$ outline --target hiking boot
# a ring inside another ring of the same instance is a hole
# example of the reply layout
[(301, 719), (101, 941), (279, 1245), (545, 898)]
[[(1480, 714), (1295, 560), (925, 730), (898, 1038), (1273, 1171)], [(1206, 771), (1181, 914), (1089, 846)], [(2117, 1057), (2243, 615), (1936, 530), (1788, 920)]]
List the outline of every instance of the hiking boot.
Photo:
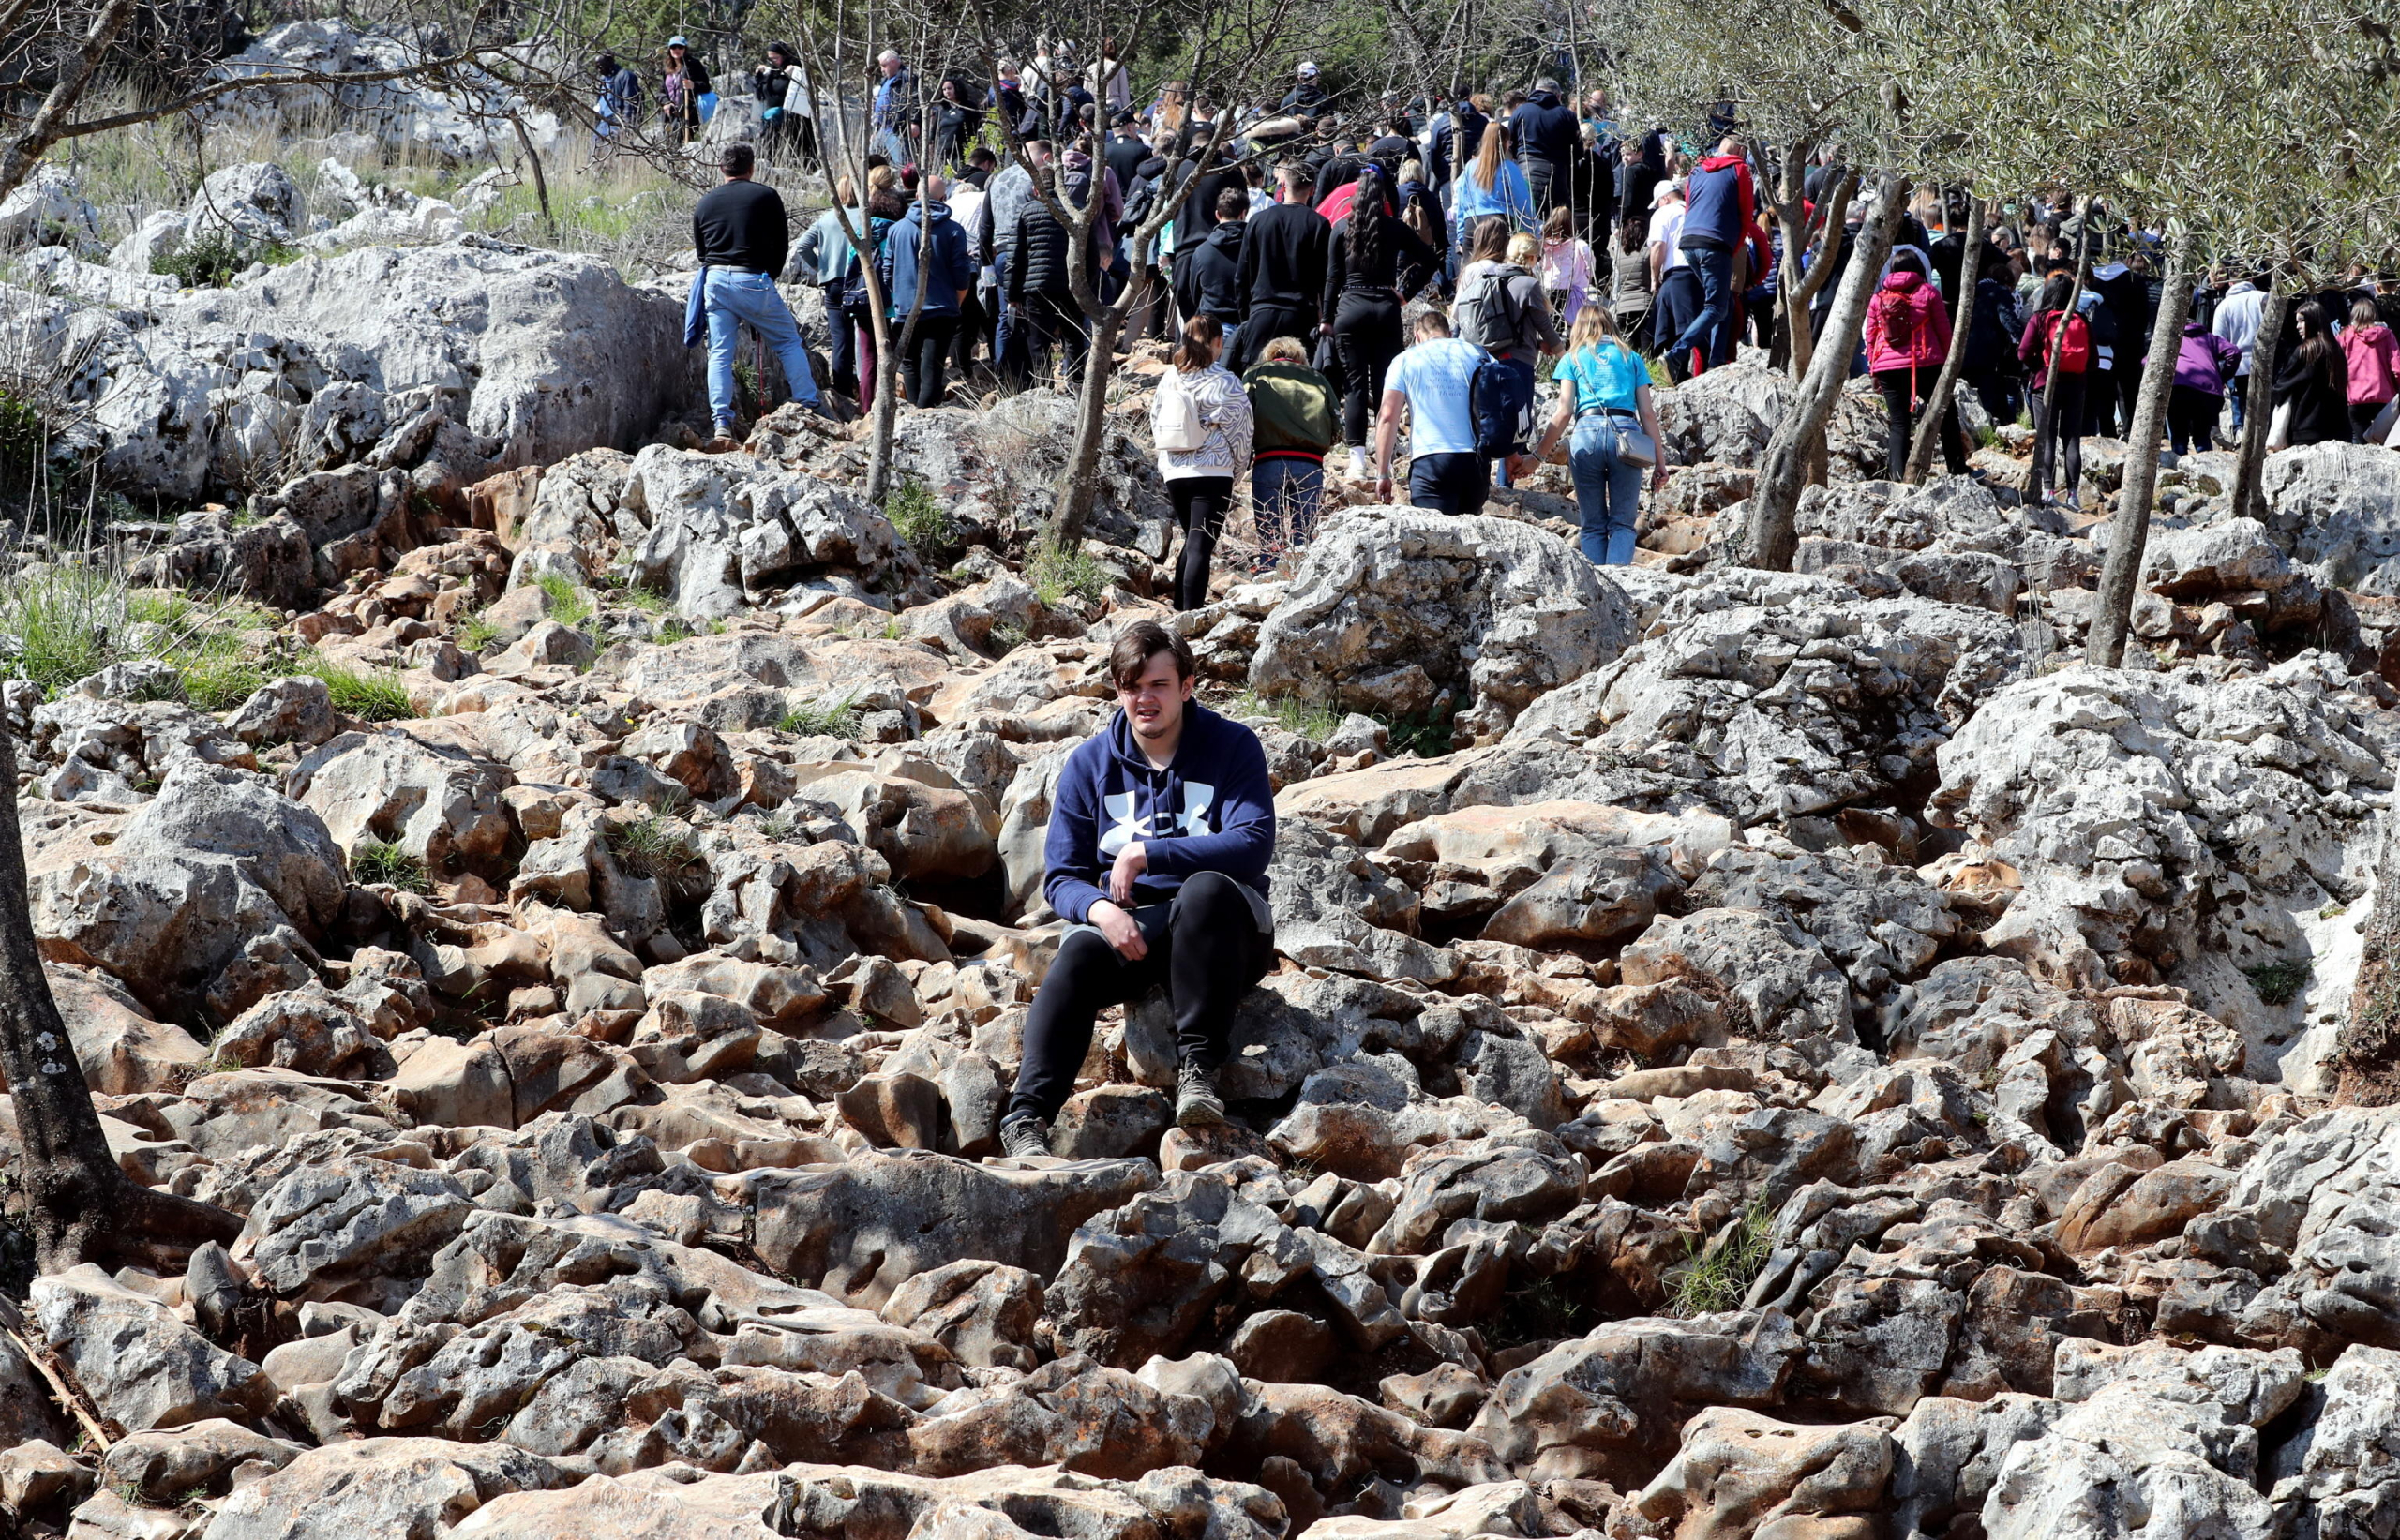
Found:
[(702, 446), (702, 454), (725, 454), (734, 452), (741, 447), (740, 441), (728, 432), (719, 431)]
[(1003, 1122), (998, 1134), (1005, 1155), (1011, 1158), (1025, 1158), (1047, 1156), (1051, 1154), (1049, 1131), (1039, 1118), (1029, 1115), (1021, 1115)]
[(1225, 1121), (1225, 1106), (1217, 1089), (1215, 1071), (1194, 1063), (1185, 1062), (1178, 1069), (1177, 1126), (1187, 1129), (1221, 1125)]

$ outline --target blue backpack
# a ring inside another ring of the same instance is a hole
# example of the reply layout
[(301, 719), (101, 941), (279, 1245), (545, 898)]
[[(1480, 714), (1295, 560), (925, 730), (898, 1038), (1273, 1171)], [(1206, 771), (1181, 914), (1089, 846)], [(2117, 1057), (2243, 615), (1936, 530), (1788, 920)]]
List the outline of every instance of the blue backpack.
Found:
[(1477, 454), (1489, 460), (1521, 453), (1528, 438), (1535, 404), (1531, 374), (1489, 354), (1478, 363), (1470, 380), (1470, 413), (1475, 431)]

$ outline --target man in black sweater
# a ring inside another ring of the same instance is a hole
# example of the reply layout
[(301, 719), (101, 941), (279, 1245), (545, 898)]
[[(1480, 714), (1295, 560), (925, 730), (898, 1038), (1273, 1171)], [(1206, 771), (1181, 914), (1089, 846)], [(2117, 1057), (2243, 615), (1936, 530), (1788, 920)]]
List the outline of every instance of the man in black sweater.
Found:
[(1330, 226), (1309, 203), (1310, 184), (1304, 166), (1287, 161), (1278, 169), (1279, 202), (1247, 220), (1240, 251), (1238, 289), (1249, 307), (1238, 349), (1226, 351), (1230, 366), (1238, 374), (1246, 371), (1268, 340), (1288, 336), (1312, 346), (1319, 322), (1319, 298), (1325, 283)]
[(1533, 97), (1516, 109), (1509, 125), (1530, 188), (1538, 219), (1545, 217), (1550, 208), (1566, 201), (1569, 170), (1578, 148), (1580, 127), (1573, 109), (1562, 101), (1557, 81), (1546, 78), (1537, 82)]
[(788, 259), (788, 225), (783, 202), (773, 188), (753, 182), (756, 150), (748, 142), (726, 144), (719, 157), (725, 181), (698, 202), (692, 217), (709, 351), (708, 385), (714, 433), (707, 446), (711, 453), (738, 448), (734, 368), (739, 328), (745, 321), (776, 353), (792, 396), (814, 411), (820, 408), (803, 338), (774, 280)]
[(1184, 318), (1205, 313), (1218, 320), (1225, 338), (1221, 351), (1226, 356), (1237, 355), (1245, 307), (1239, 278), (1248, 205), (1247, 191), (1228, 187), (1221, 192), (1215, 210), (1217, 221), (1206, 241), (1175, 260), (1174, 283), (1179, 311)]

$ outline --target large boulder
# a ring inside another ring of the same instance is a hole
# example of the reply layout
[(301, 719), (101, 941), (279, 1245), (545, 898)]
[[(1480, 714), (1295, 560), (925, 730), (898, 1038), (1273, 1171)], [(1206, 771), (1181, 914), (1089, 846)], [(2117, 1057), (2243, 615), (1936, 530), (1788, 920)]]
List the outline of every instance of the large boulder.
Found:
[(104, 1416), (132, 1430), (171, 1428), (212, 1417), (246, 1418), (263, 1411), (273, 1393), (257, 1366), (217, 1348), (159, 1302), (115, 1281), (98, 1266), (87, 1263), (34, 1281), (31, 1312), (46, 1339)]
[(1532, 526), (1491, 516), (1462, 517), (1409, 508), (1367, 508), (1342, 514), (1321, 531), (1289, 592), (1261, 624), (1250, 672), (1252, 688), (1268, 696), (1324, 700), (1344, 710), (1404, 716), (1460, 712), (1459, 727), (1471, 734), (1496, 738), (1534, 700), (1612, 660), (1633, 637), (1632, 614), (1625, 596), (1564, 541)]
[(2319, 583), (2378, 595), (2400, 595), (2400, 452), (2377, 446), (2325, 441), (2269, 456), (2261, 479), (2269, 508), (2267, 526), (2299, 561), (2313, 567)]
[[(2213, 682), (2196, 669), (2160, 674), (2073, 667), (2001, 689), (1939, 754), (1941, 783), (1928, 802), (1931, 821), (1964, 830), (2022, 882), (2003, 916), (1983, 936), (1991, 949), (2048, 959), (2086, 983), (2169, 981), (2192, 991), (2198, 1006), (2242, 1033), (2258, 1076), (2281, 1061), (2286, 1082), (2311, 1089), (2332, 1032), (2318, 1017), (2343, 1009), (2358, 959), (2354, 921), (2336, 920), (2370, 888), (2380, 835), (2375, 809), (2390, 792), (2400, 725), (2310, 652), (2262, 674)], [(2260, 987), (2259, 969), (2290, 968), (2295, 987), (2287, 993)]]
[(741, 611), (747, 594), (799, 576), (805, 569), (874, 570), (892, 555), (899, 539), (880, 511), (855, 492), (800, 472), (774, 469), (746, 455), (712, 456), (652, 444), (637, 455), (621, 503), (648, 529), (629, 559), (642, 582), (668, 595), (679, 613), (693, 619), (718, 619)]
[[(224, 440), (262, 429), (285, 446), (296, 439), (314, 396), (348, 381), (385, 396), (447, 396), (469, 432), (502, 441), (505, 465), (546, 464), (588, 447), (636, 443), (664, 416), (688, 407), (698, 383), (698, 357), (682, 347), (682, 306), (659, 292), (627, 286), (602, 258), (510, 247), (472, 237), (449, 245), (405, 248), (374, 247), (289, 263), (231, 289), (205, 289), (157, 299), (138, 331), (106, 311), (83, 312), (55, 341), (60, 348), (92, 347), (99, 377), (94, 420), (105, 441), (100, 464), (110, 476), (158, 496), (197, 501), (227, 464)], [(245, 377), (277, 380), (283, 396), (244, 396)]]
[(469, 867), (488, 868), (502, 853), (514, 831), (499, 799), (511, 778), (504, 768), (395, 732), (343, 734), (309, 753), (285, 777), (284, 793), (322, 816), (334, 840), (349, 852), (368, 840), (396, 846), (438, 875), (450, 875)]
[(35, 927), (46, 958), (105, 969), (168, 1020), (230, 1019), (268, 992), (308, 981), (316, 944), (341, 907), (346, 885), (342, 854), (320, 816), (237, 770), (188, 760), (170, 772), (155, 799), (112, 831), (86, 833), (40, 847), (27, 862)]

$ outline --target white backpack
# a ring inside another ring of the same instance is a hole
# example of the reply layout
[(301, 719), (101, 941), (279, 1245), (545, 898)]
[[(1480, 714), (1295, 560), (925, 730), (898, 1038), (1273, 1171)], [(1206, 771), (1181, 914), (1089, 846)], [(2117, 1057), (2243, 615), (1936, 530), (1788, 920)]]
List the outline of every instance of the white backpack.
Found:
[(1202, 421), (1197, 402), (1180, 379), (1181, 371), (1171, 366), (1160, 381), (1153, 413), (1153, 435), (1155, 446), (1163, 453), (1191, 453), (1204, 448), (1208, 440), (1208, 427)]

